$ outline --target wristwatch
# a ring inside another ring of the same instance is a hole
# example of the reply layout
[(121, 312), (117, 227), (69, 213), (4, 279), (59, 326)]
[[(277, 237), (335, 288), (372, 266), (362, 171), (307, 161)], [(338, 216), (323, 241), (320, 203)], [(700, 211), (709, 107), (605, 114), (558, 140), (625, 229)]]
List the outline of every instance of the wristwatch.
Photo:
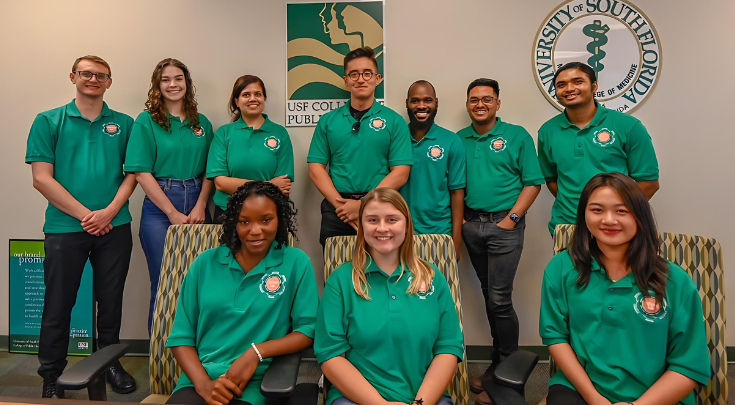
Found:
[(509, 216), (511, 220), (512, 220), (516, 223), (518, 223), (521, 219), (521, 217), (515, 213), (511, 213), (507, 216)]

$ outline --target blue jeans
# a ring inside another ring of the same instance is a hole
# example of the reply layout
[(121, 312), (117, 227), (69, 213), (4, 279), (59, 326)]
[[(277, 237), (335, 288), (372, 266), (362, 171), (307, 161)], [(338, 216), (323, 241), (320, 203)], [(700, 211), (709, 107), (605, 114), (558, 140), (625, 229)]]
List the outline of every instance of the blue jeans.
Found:
[[(151, 331), (153, 314), (161, 267), (166, 235), (168, 228), (171, 224), (166, 214), (162, 211), (146, 196), (143, 202), (139, 235), (141, 243), (147, 262), (150, 279), (150, 298), (148, 324), (149, 336)], [(197, 202), (201, 191), (202, 179), (196, 178), (185, 180), (180, 180), (164, 178), (156, 178), (157, 182), (170, 201), (178, 211), (186, 215), (190, 214)], [(211, 222), (207, 210), (205, 223)]]
[[(359, 405), (343, 397), (340, 397), (335, 400), (332, 404), (333, 405)], [(442, 396), (436, 405), (453, 405), (453, 402), (451, 398), (452, 397)]]

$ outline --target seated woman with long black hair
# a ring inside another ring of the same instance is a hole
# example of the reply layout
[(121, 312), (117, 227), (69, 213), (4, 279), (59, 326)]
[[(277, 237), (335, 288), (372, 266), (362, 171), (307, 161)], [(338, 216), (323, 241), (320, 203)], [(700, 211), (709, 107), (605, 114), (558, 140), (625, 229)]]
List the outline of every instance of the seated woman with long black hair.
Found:
[(301, 250), (287, 246), (289, 233), (295, 234), (295, 209), (292, 202), (276, 185), (261, 181), (251, 181), (240, 187), (229, 199), (219, 247), (205, 251), (193, 262), (182, 284), (174, 323), (167, 342), (183, 372), (168, 403), (223, 405), (237, 401), (258, 405), (270, 403), (260, 394), (260, 384), (271, 357), (298, 352), (312, 345), (318, 304), (316, 281), (309, 257)]
[(324, 405), (414, 404), (433, 405), (452, 405), (452, 399), (446, 395), (446, 390), (463, 354), (463, 337), (449, 287), (443, 275), (435, 266), (420, 259), (414, 251), (412, 220), (406, 202), (396, 190), (385, 188), (378, 188), (368, 192), (359, 209), (357, 239), (352, 261), (341, 265), (327, 280), (319, 310), (314, 350), (325, 376), (333, 383)]
[(698, 383), (706, 385), (711, 372), (701, 300), (692, 279), (683, 269), (659, 256), (660, 241), (652, 212), (644, 194), (634, 180), (620, 173), (601, 173), (592, 178), (582, 192), (577, 213), (577, 226), (571, 239), (569, 249), (556, 255), (546, 268), (543, 280), (540, 321), (540, 334), (559, 369), (550, 381), (547, 405), (610, 404), (659, 405), (694, 404), (694, 389)]

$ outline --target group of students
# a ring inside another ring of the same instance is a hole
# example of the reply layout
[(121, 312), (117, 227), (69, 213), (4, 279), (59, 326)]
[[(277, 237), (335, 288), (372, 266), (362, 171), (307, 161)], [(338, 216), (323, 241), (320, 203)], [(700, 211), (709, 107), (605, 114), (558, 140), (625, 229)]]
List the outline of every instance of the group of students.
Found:
[[(214, 183), (215, 221), (224, 224), (219, 246), (196, 258), (182, 285), (174, 325), (167, 342), (184, 372), (169, 403), (223, 404), (237, 400), (255, 405), (269, 403), (259, 393), (259, 383), (271, 357), (299, 351), (312, 345), (326, 377), (333, 383), (325, 404), (452, 404), (445, 391), (462, 355), (463, 338), (446, 281), (434, 265), (421, 261), (413, 250), (413, 234), (436, 233), (452, 235), (457, 257), (463, 239), (482, 287), (494, 348), (491, 368), (470, 380), (478, 405), (491, 403), (481, 384), (499, 363), (518, 349), (519, 322), (512, 303), (513, 283), (523, 247), (526, 214), (545, 182), (555, 198), (549, 230), (562, 223), (578, 223), (570, 250), (554, 257), (544, 273), (540, 333), (561, 370), (552, 378), (548, 404), (690, 404), (695, 383), (705, 383), (710, 374), (700, 300), (687, 273), (657, 256), (658, 237), (648, 201), (658, 188), (658, 166), (650, 136), (638, 119), (603, 107), (593, 99), (597, 86), (594, 70), (577, 61), (558, 68), (554, 80), (559, 101), (567, 108), (540, 128), (537, 149), (525, 128), (499, 120), (500, 86), (492, 79), (476, 79), (467, 88), (466, 108), (472, 124), (455, 134), (434, 123), (439, 102), (432, 84), (422, 79), (409, 86), (406, 104), (409, 124), (396, 112), (374, 101), (375, 89), (382, 80), (371, 48), (355, 48), (344, 58), (345, 82), (351, 102), (319, 118), (307, 157), (309, 176), (322, 195), (320, 243), (333, 236), (358, 235), (353, 259), (328, 278), (320, 304), (312, 264), (301, 250), (287, 246), (288, 234), (295, 234), (295, 207), (288, 197), (294, 177), (293, 149), (287, 131), (263, 114), (266, 98), (265, 83), (250, 74), (237, 79), (228, 102), (234, 120), (214, 132), (210, 121), (198, 111), (191, 74), (181, 61), (165, 58), (154, 69), (145, 110), (135, 119), (108, 108), (102, 97), (113, 82), (109, 65), (96, 55), (77, 58), (69, 75), (78, 96), (69, 104), (37, 115), (29, 134), (26, 161), (32, 165), (34, 187), (49, 201), (44, 228), (46, 294), (39, 348), (40, 374), (44, 379), (43, 397), (64, 397), (55, 382), (65, 367), (70, 317), (85, 261), (90, 260), (94, 273), (99, 347), (119, 342), (122, 294), (132, 249), (131, 218), (126, 202), (139, 182), (145, 191), (139, 234), (151, 277), (150, 327), (167, 228), (173, 224), (211, 222), (206, 206)], [(135, 380), (116, 362), (106, 376), (115, 392), (132, 392)]]

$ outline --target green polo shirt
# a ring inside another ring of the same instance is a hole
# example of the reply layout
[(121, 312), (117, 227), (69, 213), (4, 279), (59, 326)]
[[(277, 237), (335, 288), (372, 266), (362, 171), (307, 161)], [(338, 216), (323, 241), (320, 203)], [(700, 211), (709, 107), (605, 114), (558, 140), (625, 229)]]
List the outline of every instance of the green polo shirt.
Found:
[(398, 113), (374, 101), (372, 106), (361, 119), (359, 131), (352, 130), (357, 121), (350, 114), (349, 103), (320, 117), (312, 138), (307, 158), (307, 163), (318, 163), (328, 165), (331, 179), (337, 191), (341, 193), (363, 193), (374, 189), (390, 172), (390, 167), (401, 165), (412, 165), (413, 161), (410, 140), (411, 136), (403, 119)]
[(199, 114), (201, 128), (197, 130), (193, 129), (187, 120), (181, 122), (180, 118), (169, 114), (171, 125), (170, 131), (165, 131), (158, 123), (153, 120), (150, 112), (144, 111), (136, 118), (130, 138), (125, 165), (125, 171), (129, 173), (136, 172), (143, 172), (150, 173), (157, 178), (167, 178), (184, 180), (200, 176), (204, 174), (209, 147), (214, 135), (211, 122), (203, 114)]
[[(352, 280), (352, 263), (348, 262), (339, 267), (328, 279), (322, 296), (317, 322), (314, 350), (319, 364), (344, 353), (346, 358), (378, 392), (387, 401), (408, 403), (414, 400), (430, 364), (437, 354), (452, 354), (461, 359), (463, 354), (463, 336), (448, 284), (441, 272), (432, 264), (435, 274), (432, 284), (427, 290), (416, 295), (406, 293), (413, 276), (407, 268), (402, 277), (400, 266), (388, 277), (370, 258), (365, 270), (371, 300), (366, 300), (355, 293)], [(343, 395), (333, 385), (324, 404), (328, 405)]]
[(496, 123), (489, 133), (479, 135), (471, 125), (457, 132), (467, 152), (467, 182), (465, 202), (470, 209), (488, 212), (496, 212), (512, 209), (524, 187), (543, 184), (544, 180), (540, 169), (533, 139), (523, 127), (504, 122), (498, 117)]
[[(190, 267), (181, 286), (174, 322), (165, 347), (190, 346), (195, 347), (204, 368), (213, 380), (227, 372), (234, 361), (250, 348), (252, 343), (260, 343), (280, 338), (288, 334), (290, 328), (313, 339), (318, 303), (318, 293), (313, 269), (309, 257), (299, 249), (286, 246), (276, 250), (277, 243), (273, 242), (265, 258), (254, 268), (246, 274), (226, 246), (208, 250), (197, 257)], [(266, 400), (260, 393), (260, 383), (272, 359), (265, 359), (258, 366), (253, 376), (243, 391), (242, 399), (254, 405), (265, 405)], [(174, 391), (194, 385), (182, 372)]]
[[(206, 176), (209, 180), (219, 176), (233, 177), (243, 179), (268, 181), (278, 176), (287, 175), (293, 182), (294, 178), (294, 162), (293, 149), (290, 137), (286, 129), (270, 120), (264, 113), (265, 121), (259, 129), (254, 129), (246, 124), (242, 119), (222, 126), (217, 131), (209, 151)], [(216, 189), (214, 197), (215, 204), (225, 211), (230, 194)]]
[(415, 233), (420, 234), (452, 234), (451, 200), (450, 191), (464, 188), (466, 184), (465, 172), (466, 168), (466, 156), (464, 148), (456, 134), (434, 123), (424, 137), (419, 142), (412, 136), (410, 137), (413, 150), (413, 163), (409, 179), (399, 191), (407, 202), (412, 216)]
[(579, 198), (584, 187), (591, 178), (600, 173), (619, 172), (627, 175), (637, 181), (651, 181), (659, 178), (659, 168), (651, 138), (643, 124), (637, 119), (629, 115), (597, 105), (598, 109), (591, 123), (581, 129), (570, 122), (564, 112), (549, 120), (539, 129), (538, 138), (539, 161), (546, 182), (557, 181), (558, 191), (553, 207), (548, 230), (553, 234), (556, 224), (575, 224)]
[[(584, 290), (576, 285), (579, 274), (573, 265), (568, 250), (553, 257), (546, 268), (543, 279), (540, 315), (540, 335), (545, 345), (570, 344), (595, 387), (602, 395), (613, 403), (635, 401), (669, 369), (705, 385), (710, 377), (711, 371), (701, 299), (691, 277), (680, 267), (670, 262), (664, 303), (652, 306), (645, 304), (655, 302), (652, 298), (645, 298), (636, 284), (632, 273), (614, 283), (593, 258), (590, 282)], [(559, 369), (550, 380), (549, 385), (559, 384), (575, 388)], [(693, 391), (679, 404), (694, 405), (695, 400)]]
[[(105, 102), (99, 116), (92, 121), (81, 115), (73, 99), (69, 104), (38, 114), (33, 123), (27, 140), (26, 163), (45, 162), (53, 164), (54, 168), (53, 176), (74, 198), (91, 211), (99, 210), (107, 207), (113, 200), (124, 178), (123, 166), (133, 121), (130, 116), (110, 109)], [(63, 212), (49, 202), (45, 216), (44, 233), (60, 233), (85, 232), (79, 220)], [(123, 206), (110, 223), (114, 226), (130, 223), (132, 219), (128, 207), (128, 201)]]

